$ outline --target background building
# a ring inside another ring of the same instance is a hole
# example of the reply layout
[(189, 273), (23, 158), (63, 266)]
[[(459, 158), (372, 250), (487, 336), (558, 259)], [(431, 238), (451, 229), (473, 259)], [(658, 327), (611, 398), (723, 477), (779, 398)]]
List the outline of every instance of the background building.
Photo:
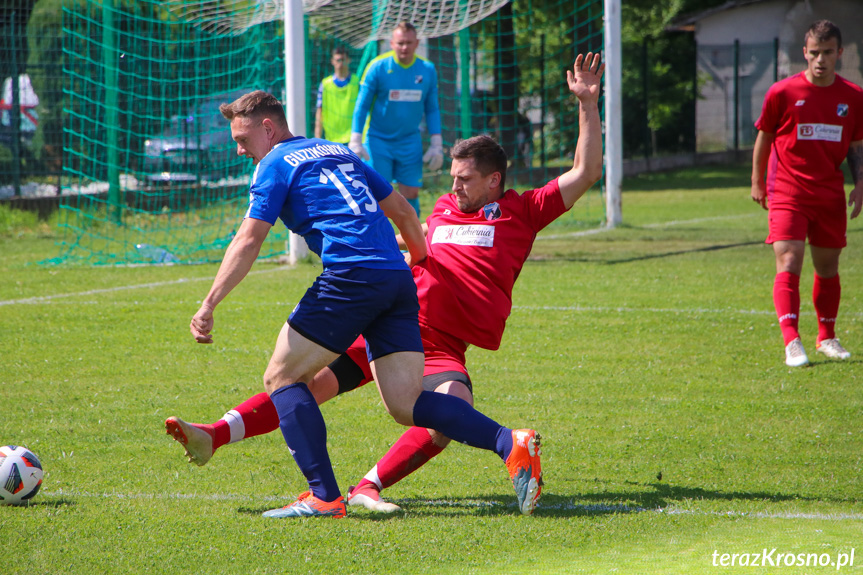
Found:
[(676, 29), (689, 29), (694, 32), (697, 49), (697, 62), (699, 97), (696, 103), (696, 152), (707, 152), (750, 147), (754, 142), (755, 131), (753, 125), (759, 115), (766, 90), (777, 80), (785, 78), (804, 69), (806, 65), (802, 51), (804, 34), (814, 20), (829, 19), (841, 27), (844, 51), (837, 72), (857, 85), (863, 85), (863, 6), (859, 0), (733, 0), (720, 6), (679, 19)]

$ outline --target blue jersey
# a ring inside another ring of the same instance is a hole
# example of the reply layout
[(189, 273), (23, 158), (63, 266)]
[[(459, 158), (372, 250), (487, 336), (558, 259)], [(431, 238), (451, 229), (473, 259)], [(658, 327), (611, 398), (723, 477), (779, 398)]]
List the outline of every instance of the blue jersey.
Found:
[(250, 189), (250, 204), (245, 216), (275, 224), (280, 218), (289, 229), (303, 237), (312, 251), (321, 257), (325, 269), (355, 267), (379, 269), (408, 269), (397, 243), (392, 226), (377, 203), (392, 194), (392, 187), (345, 146), (323, 140), (295, 137), (278, 143), (256, 167)]
[(419, 126), (424, 114), (429, 134), (441, 134), (441, 127), (436, 70), (432, 63), (417, 56), (409, 66), (402, 66), (397, 60), (394, 52), (390, 51), (376, 58), (368, 65), (361, 81), (359, 94), (353, 118), (352, 132), (362, 132), (370, 110), (372, 112), (367, 135), (393, 142), (407, 138), (419, 136)]

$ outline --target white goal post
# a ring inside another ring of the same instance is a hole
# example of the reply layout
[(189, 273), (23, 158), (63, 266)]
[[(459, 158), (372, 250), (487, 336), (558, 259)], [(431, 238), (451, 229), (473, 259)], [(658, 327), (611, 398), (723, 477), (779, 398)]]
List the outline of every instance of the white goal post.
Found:
[[(257, 24), (283, 18), (285, 23), (285, 67), (286, 75), (285, 98), (287, 119), (293, 134), (305, 136), (307, 131), (305, 112), (305, 52), (303, 15), (307, 12), (323, 28), (351, 29), (349, 43), (358, 48), (372, 41), (388, 38), (396, 24), (402, 20), (410, 20), (416, 25), (419, 36), (431, 38), (452, 34), (494, 13), (511, 0), (477, 0), (420, 2), (401, 0), (379, 3), (368, 0), (201, 0), (191, 3), (186, 0), (164, 0), (164, 4), (178, 16), (203, 28), (222, 33), (239, 34)], [(621, 0), (603, 0), (604, 22), (604, 60), (606, 65), (604, 111), (606, 227), (614, 227), (622, 223), (621, 187), (623, 172), (622, 152), (621, 31)], [(295, 262), (307, 254), (305, 243), (291, 233), (289, 261)]]
[(606, 65), (604, 101), (605, 107), (604, 113), (605, 123), (604, 137), (605, 143), (606, 226), (610, 228), (622, 224), (622, 207), (621, 188), (623, 172), (622, 128), (621, 53), (621, 0), (604, 0), (604, 60)]

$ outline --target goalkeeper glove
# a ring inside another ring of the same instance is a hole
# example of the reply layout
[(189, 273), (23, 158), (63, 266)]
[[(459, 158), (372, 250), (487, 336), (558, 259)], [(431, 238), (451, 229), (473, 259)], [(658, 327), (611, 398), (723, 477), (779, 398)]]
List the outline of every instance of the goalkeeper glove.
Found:
[(439, 170), (443, 164), (443, 157), (442, 136), (439, 134), (435, 134), (430, 136), (430, 145), (423, 157), (423, 162), (427, 163), (430, 170), (435, 171)]
[(348, 146), (351, 151), (352, 151), (363, 160), (369, 160), (370, 156), (365, 148), (362, 143), (362, 134), (358, 132), (352, 132)]

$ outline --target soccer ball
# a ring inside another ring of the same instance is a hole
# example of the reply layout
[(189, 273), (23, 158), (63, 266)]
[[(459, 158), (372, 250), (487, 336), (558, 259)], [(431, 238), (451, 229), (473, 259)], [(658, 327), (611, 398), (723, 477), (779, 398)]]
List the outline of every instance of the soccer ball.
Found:
[(8, 445), (0, 448), (0, 505), (14, 505), (26, 503), (37, 494), (42, 484), (43, 472), (41, 464), (35, 454), (21, 446)]

